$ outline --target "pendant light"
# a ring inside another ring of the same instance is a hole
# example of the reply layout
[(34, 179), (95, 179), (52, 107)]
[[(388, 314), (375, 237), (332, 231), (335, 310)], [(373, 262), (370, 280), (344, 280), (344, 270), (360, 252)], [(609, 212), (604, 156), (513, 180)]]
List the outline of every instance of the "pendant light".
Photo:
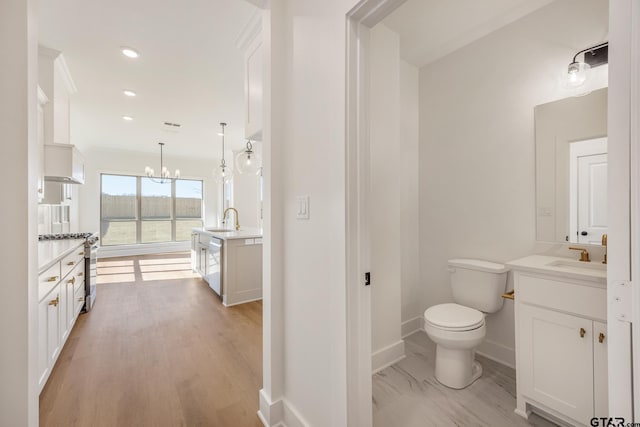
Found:
[(253, 146), (250, 140), (247, 140), (246, 146), (245, 150), (237, 154), (235, 160), (237, 169), (239, 173), (244, 174), (256, 174), (259, 172), (261, 160), (259, 155), (253, 151)]
[(159, 141), (160, 149), (160, 176), (154, 176), (155, 170), (148, 166), (145, 167), (145, 174), (151, 181), (162, 184), (172, 182), (180, 177), (180, 171), (176, 168), (173, 179), (168, 169), (165, 165), (164, 167), (163, 158), (163, 148), (165, 143)]
[(225, 127), (227, 123), (222, 122), (220, 123), (222, 130), (220, 134), (222, 141), (222, 155), (220, 165), (215, 168), (213, 172), (214, 178), (219, 182), (223, 183), (228, 181), (233, 177), (233, 173), (230, 167), (226, 164), (224, 156), (225, 146)]

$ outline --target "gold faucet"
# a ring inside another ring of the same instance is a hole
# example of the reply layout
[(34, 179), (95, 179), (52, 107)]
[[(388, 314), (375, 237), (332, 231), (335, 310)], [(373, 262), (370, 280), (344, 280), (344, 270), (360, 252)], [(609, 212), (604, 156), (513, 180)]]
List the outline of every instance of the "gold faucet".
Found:
[(602, 237), (602, 244), (605, 248), (605, 252), (603, 261), (602, 262), (603, 264), (607, 264), (607, 234), (603, 234)]
[(584, 262), (590, 262), (590, 259), (588, 251), (584, 248), (574, 247), (570, 247), (567, 249), (574, 250), (580, 250), (581, 252), (579, 261)]
[(223, 214), (223, 222), (224, 224), (226, 220), (227, 212), (231, 210), (235, 212), (235, 229), (238, 230), (240, 229), (238, 210), (232, 207), (230, 207), (226, 209)]

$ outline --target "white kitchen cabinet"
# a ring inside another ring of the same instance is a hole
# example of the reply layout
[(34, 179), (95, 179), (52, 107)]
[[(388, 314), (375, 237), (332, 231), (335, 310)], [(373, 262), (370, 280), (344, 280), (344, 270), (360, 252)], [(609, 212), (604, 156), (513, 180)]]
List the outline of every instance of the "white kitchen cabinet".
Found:
[(81, 243), (70, 251), (65, 251), (60, 257), (52, 258), (56, 262), (46, 263), (49, 267), (42, 269), (39, 275), (38, 293), (39, 297), (38, 312), (38, 390), (41, 392), (57, 360), (62, 348), (66, 342), (84, 303), (84, 249)]
[(39, 203), (43, 201), (45, 194), (44, 150), (45, 140), (45, 116), (44, 105), (49, 102), (48, 98), (42, 89), (38, 86), (38, 105), (37, 124), (38, 132), (37, 130), (38, 146), (38, 166), (39, 172), (37, 185), (38, 201)]
[(225, 307), (262, 299), (262, 241), (261, 232), (256, 229), (220, 231), (211, 231), (194, 229), (194, 233), (198, 234), (198, 250), (193, 253), (195, 260), (191, 260), (196, 265), (196, 270), (210, 286), (214, 292), (220, 296)]
[(245, 79), (244, 83), (245, 87), (245, 138), (253, 140), (262, 140), (262, 114), (263, 92), (263, 76), (262, 39), (259, 33), (246, 48), (244, 57)]
[(514, 271), (516, 338), (517, 412), (526, 418), (531, 410), (540, 410), (572, 425), (588, 425), (592, 417), (607, 417), (607, 358), (606, 335), (606, 288), (604, 284), (536, 274), (530, 272)]

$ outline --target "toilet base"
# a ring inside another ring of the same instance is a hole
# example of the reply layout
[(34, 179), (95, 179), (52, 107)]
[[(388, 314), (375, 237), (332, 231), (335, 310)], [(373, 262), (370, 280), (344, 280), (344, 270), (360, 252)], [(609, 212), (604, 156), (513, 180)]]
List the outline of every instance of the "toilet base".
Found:
[(475, 361), (475, 350), (450, 349), (437, 345), (436, 352), (435, 375), (436, 379), (442, 384), (450, 388), (457, 389), (462, 389), (468, 386), (478, 379), (482, 374), (483, 369), (479, 362)]

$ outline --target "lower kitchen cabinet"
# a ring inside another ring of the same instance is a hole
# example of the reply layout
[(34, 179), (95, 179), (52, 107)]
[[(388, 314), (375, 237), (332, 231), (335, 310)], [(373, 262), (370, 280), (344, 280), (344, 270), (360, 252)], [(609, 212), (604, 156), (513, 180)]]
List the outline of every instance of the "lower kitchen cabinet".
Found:
[(40, 300), (38, 306), (38, 389), (40, 393), (48, 379), (50, 374), (83, 306), (85, 293), (84, 282), (84, 258), (79, 251), (64, 258), (42, 273), (39, 278)]
[(38, 340), (38, 381), (39, 389), (41, 391), (59, 354), (61, 346), (60, 343), (60, 315), (59, 304), (60, 298), (58, 285), (39, 303), (38, 312), (39, 319)]

